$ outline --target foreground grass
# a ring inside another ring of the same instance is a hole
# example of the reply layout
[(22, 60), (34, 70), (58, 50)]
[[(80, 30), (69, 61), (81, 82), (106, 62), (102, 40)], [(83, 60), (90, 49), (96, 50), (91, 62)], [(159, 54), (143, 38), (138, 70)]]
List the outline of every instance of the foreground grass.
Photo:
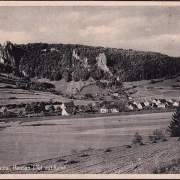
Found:
[(4, 173), (31, 174), (49, 174), (53, 173), (66, 174), (160, 174), (171, 173), (176, 174), (180, 172), (180, 153), (179, 155), (180, 147), (180, 141), (177, 141), (177, 138), (169, 138), (169, 140), (164, 142), (153, 143), (147, 142), (142, 145), (129, 145), (96, 150), (91, 148), (86, 149), (79, 151), (75, 150), (77, 149), (72, 150), (71, 154), (67, 156), (64, 156), (33, 163), (29, 163), (17, 166), (27, 170), (21, 170), (17, 168), (13, 170), (12, 167), (7, 171), (0, 171), (0, 173)]
[(159, 166), (154, 168), (152, 172), (154, 174), (179, 174), (180, 172), (180, 157), (179, 159), (175, 159), (169, 162), (164, 163), (159, 165)]

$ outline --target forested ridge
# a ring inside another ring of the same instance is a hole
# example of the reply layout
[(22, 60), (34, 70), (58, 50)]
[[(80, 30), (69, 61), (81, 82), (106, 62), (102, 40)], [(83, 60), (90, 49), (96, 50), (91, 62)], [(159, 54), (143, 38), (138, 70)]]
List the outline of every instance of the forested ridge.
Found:
[[(171, 57), (160, 53), (154, 52), (149, 52), (120, 49), (88, 46), (83, 45), (61, 44), (33, 43), (27, 44), (14, 44), (12, 49), (11, 56), (19, 56), (14, 58), (18, 67), (18, 71), (30, 76), (31, 77), (48, 78), (52, 80), (59, 80), (63, 78), (68, 82), (72, 80), (76, 81), (83, 80), (87, 81), (90, 77), (96, 80), (104, 79), (108, 80), (117, 79), (118, 76), (120, 81), (134, 81), (146, 79), (152, 79), (165, 77), (169, 77), (175, 75), (180, 72), (180, 57)], [(106, 64), (109, 72), (104, 70), (98, 65), (97, 58), (101, 54), (106, 55), (100, 60), (102, 65)], [(17, 48), (19, 53), (16, 52)]]

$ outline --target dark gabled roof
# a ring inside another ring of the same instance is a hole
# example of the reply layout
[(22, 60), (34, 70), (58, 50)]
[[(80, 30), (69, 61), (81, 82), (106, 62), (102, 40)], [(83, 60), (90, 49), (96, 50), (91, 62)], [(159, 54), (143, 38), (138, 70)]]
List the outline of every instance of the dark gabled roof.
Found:
[(158, 100), (162, 103), (166, 103), (166, 99), (160, 99)]
[(74, 112), (73, 108), (66, 108), (65, 110), (68, 114), (72, 114)]
[(100, 108), (103, 109), (101, 108), (108, 109), (118, 109), (118, 106), (111, 104), (113, 105), (109, 104), (105, 104)]
[(137, 108), (137, 105), (132, 103), (133, 102), (128, 102), (129, 107), (130, 105), (134, 108)]
[(108, 109), (108, 105), (107, 104), (103, 104), (105, 105), (101, 106), (101, 109)]
[(137, 108), (137, 105), (135, 104), (130, 104), (134, 107), (132, 108)]
[(64, 104), (66, 108), (70, 107), (74, 107), (75, 106), (73, 101), (69, 102), (65, 102)]
[(116, 105), (109, 105), (109, 109), (118, 109), (118, 106)]
[(170, 102), (166, 102), (167, 105), (171, 106), (173, 104)]
[(128, 105), (133, 105), (133, 102), (128, 102)]
[(145, 106), (144, 102), (140, 102), (141, 106), (145, 107), (143, 106)]

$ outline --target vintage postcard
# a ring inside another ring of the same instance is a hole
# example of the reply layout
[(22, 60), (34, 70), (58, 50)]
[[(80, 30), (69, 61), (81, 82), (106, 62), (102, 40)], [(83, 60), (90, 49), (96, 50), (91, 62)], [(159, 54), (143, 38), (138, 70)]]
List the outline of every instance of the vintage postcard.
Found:
[(86, 1), (62, 2), (45, 1), (39, 2), (28, 1), (16, 2), (11, 1), (5, 2), (0, 1), (0, 8), (0, 139), (0, 178), (130, 178), (179, 178), (180, 170), (180, 19), (180, 2), (112, 2), (108, 1), (90, 2)]

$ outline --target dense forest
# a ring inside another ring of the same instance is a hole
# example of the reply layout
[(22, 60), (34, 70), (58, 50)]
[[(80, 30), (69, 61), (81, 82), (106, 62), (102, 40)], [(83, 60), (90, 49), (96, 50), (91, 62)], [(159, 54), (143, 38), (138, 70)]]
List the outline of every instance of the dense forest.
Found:
[[(48, 78), (51, 80), (59, 80), (64, 79), (68, 82), (72, 80), (76, 81), (83, 80), (87, 81), (90, 77), (96, 80), (104, 79), (107, 80), (116, 80), (118, 76), (118, 81), (134, 81), (146, 79), (152, 79), (172, 76), (180, 72), (180, 57), (170, 57), (166, 55), (154, 52), (135, 51), (130, 49), (128, 50), (111, 48), (95, 47), (81, 45), (61, 44), (33, 43), (34, 44), (16, 44), (12, 45), (10, 56), (14, 56), (16, 67), (20, 73), (19, 74), (27, 75), (31, 77)], [(104, 71), (101, 67), (98, 66), (97, 59), (97, 55), (104, 53), (106, 60), (105, 62), (111, 74), (108, 71)], [(73, 52), (75, 52), (77, 57), (73, 56)], [(6, 55), (6, 59), (8, 59), (8, 55)], [(6, 52), (8, 49), (6, 46)], [(2, 71), (2, 67), (0, 70)]]

